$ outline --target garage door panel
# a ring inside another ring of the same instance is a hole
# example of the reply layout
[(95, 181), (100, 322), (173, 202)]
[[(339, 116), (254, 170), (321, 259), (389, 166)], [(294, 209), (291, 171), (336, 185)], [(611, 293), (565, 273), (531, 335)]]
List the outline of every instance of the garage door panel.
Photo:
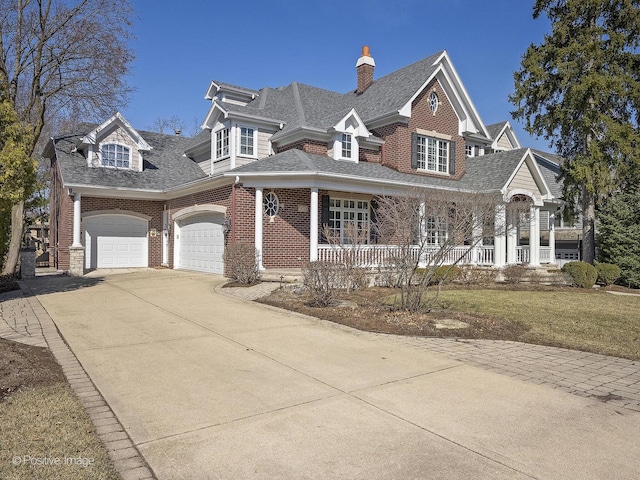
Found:
[(223, 229), (224, 215), (210, 215), (198, 216), (179, 222), (179, 238), (176, 243), (176, 247), (179, 251), (179, 263), (178, 268), (205, 272), (223, 274), (224, 234)]
[(85, 235), (85, 250), (86, 259), (85, 264), (86, 268), (111, 268), (134, 267), (148, 267), (148, 241), (147, 237), (148, 223), (145, 219), (123, 215), (102, 215), (84, 219), (83, 224)]

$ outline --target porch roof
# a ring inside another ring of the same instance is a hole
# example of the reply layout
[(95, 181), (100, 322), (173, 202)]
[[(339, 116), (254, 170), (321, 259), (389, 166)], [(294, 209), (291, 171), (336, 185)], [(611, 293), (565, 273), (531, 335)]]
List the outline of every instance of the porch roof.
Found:
[(466, 174), (459, 180), (431, 175), (403, 173), (377, 163), (342, 161), (322, 155), (310, 154), (296, 149), (292, 149), (237, 168), (225, 173), (226, 176), (255, 177), (316, 176), (335, 177), (357, 181), (367, 181), (377, 184), (386, 184), (390, 186), (417, 187), (475, 192), (500, 192), (522, 159), (527, 149), (520, 149), (467, 159)]

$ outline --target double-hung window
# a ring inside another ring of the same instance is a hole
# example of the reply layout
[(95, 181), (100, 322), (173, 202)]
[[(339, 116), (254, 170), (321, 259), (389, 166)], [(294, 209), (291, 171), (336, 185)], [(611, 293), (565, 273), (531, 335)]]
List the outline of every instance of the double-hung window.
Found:
[(342, 133), (341, 138), (341, 157), (347, 159), (352, 159), (352, 135), (348, 133)]
[(239, 152), (240, 155), (252, 156), (256, 156), (255, 145), (255, 129), (250, 127), (241, 126), (239, 129), (240, 133)]
[(229, 128), (225, 128), (216, 132), (216, 154), (215, 158), (220, 159), (229, 156)]
[(365, 244), (369, 243), (369, 201), (350, 199), (330, 198), (329, 203), (329, 216), (328, 227), (333, 240), (338, 241), (344, 244)]
[(432, 215), (425, 218), (425, 236), (427, 245), (434, 245), (441, 246), (445, 244), (448, 238), (447, 219), (437, 216)]
[(416, 152), (417, 168), (428, 171), (443, 173), (448, 173), (449, 167), (449, 149), (450, 142), (445, 140), (417, 135), (416, 141)]
[(130, 149), (126, 146), (115, 144), (106, 144), (101, 146), (101, 165), (107, 167), (126, 168), (130, 168)]

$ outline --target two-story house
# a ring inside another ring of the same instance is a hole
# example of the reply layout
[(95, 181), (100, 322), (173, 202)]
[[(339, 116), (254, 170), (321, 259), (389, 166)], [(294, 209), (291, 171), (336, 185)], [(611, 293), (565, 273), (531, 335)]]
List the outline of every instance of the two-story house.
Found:
[(76, 132), (52, 138), (43, 155), (51, 160), (51, 249), (55, 267), (81, 274), (82, 269), (161, 266), (224, 274), (223, 251), (232, 242), (255, 244), (263, 269), (300, 268), (305, 262), (328, 258), (321, 229), (326, 225), (336, 237), (345, 238), (347, 224), (367, 231), (377, 196), (402, 195), (414, 189), (500, 193), (503, 205), (496, 205), (496, 216), (507, 215), (504, 206), (514, 198), (528, 197), (532, 208), (525, 226), (518, 218), (501, 218), (513, 227), (486, 243), (481, 263), (500, 267), (510, 263), (548, 264), (555, 260), (554, 217), (560, 203), (561, 188), (556, 179), (560, 167), (551, 157), (521, 147), (508, 122), (485, 126), (445, 50), (380, 78), (374, 79), (375, 63), (366, 46), (356, 64), (357, 83), (353, 91), (343, 94), (294, 82), (284, 87), (255, 90), (213, 81), (204, 96), (211, 103), (200, 132), (194, 139), (138, 131), (118, 113), (100, 125), (81, 125)]

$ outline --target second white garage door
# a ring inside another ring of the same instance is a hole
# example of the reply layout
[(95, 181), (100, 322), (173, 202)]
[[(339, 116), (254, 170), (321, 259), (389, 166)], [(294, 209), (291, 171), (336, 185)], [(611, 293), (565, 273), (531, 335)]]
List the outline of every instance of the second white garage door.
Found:
[(223, 256), (224, 252), (224, 214), (214, 214), (212, 215), (199, 215), (177, 222), (176, 237), (177, 268), (220, 274), (224, 272)]
[(147, 238), (148, 220), (126, 215), (98, 215), (83, 219), (83, 225), (85, 241), (85, 267), (89, 269), (100, 268), (148, 267), (148, 242)]

